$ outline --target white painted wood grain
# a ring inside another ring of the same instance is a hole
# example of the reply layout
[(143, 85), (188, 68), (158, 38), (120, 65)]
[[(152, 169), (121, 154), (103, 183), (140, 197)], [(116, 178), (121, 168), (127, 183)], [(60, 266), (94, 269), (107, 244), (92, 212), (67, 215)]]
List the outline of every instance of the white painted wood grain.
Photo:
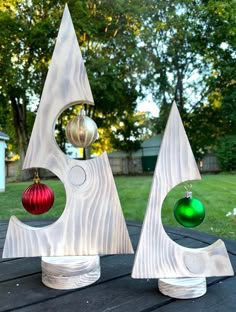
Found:
[[(59, 219), (54, 223), (41, 228), (37, 228), (31, 227), (23, 223), (13, 216), (10, 220), (3, 252), (3, 258), (39, 256), (59, 256), (112, 254), (125, 253), (133, 253), (132, 247), (125, 222), (108, 158), (106, 152), (100, 156), (92, 160), (80, 161), (71, 159), (67, 159), (68, 164), (64, 166), (63, 171), (67, 200), (65, 210)], [(71, 173), (75, 170), (77, 172), (84, 171), (86, 175), (81, 179), (78, 177), (79, 184), (76, 184), (76, 177)], [(55, 159), (54, 167), (59, 159)], [(61, 157), (65, 157), (61, 151)]]
[(180, 299), (186, 299), (197, 298), (204, 295), (205, 294), (207, 289), (206, 284), (206, 278), (202, 277), (198, 278), (188, 278), (166, 279), (159, 279), (158, 282), (158, 287), (161, 293), (170, 297)]
[(213, 276), (234, 275), (233, 270), (224, 243), (220, 240), (205, 248), (196, 249), (192, 249), (181, 246), (176, 243), (168, 236), (163, 227), (161, 217), (161, 210), (163, 201), (170, 190), (178, 184), (184, 181), (195, 180), (201, 178), (187, 137), (175, 102), (172, 107), (162, 142), (153, 179), (153, 182), (148, 204), (134, 263), (132, 273), (132, 278), (168, 278), (191, 277), (202, 277)]
[(76, 256), (72, 257), (42, 257), (41, 263), (42, 269), (42, 280), (43, 284), (50, 288), (57, 289), (71, 289), (80, 288), (92, 284), (100, 278), (100, 261), (99, 256)]
[(3, 252), (3, 258), (18, 257), (43, 256), (77, 256), (124, 253), (134, 253), (132, 248), (109, 162), (106, 153), (95, 159), (84, 161), (69, 159), (58, 147), (54, 137), (54, 124), (59, 114), (72, 102), (85, 101), (93, 105), (93, 99), (82, 58), (67, 5), (63, 16), (55, 48), (43, 92), (39, 108), (24, 163), (24, 169), (36, 167), (49, 169), (60, 178), (64, 184), (66, 192), (66, 206), (62, 215), (54, 224), (41, 228), (33, 228), (23, 223), (13, 216), (10, 220)]

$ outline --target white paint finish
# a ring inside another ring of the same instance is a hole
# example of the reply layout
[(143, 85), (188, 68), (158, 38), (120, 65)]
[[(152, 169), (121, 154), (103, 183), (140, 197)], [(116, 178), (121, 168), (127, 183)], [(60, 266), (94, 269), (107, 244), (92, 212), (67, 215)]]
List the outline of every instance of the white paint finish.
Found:
[(196, 249), (192, 249), (181, 246), (174, 242), (166, 233), (163, 227), (161, 219), (161, 210), (163, 201), (170, 190), (178, 184), (184, 181), (196, 180), (201, 178), (187, 137), (176, 105), (177, 104), (173, 104), (164, 135), (153, 179), (153, 182), (147, 209), (135, 258), (132, 274), (132, 278), (168, 278), (191, 277), (201, 277), (214, 276), (233, 275), (232, 267), (224, 244), (220, 239), (212, 245), (205, 248)]
[(45, 256), (77, 256), (124, 253), (133, 253), (132, 247), (121, 208), (114, 180), (106, 153), (95, 159), (84, 161), (70, 159), (60, 150), (55, 141), (53, 125), (57, 117), (72, 101), (84, 101), (93, 103), (92, 95), (81, 55), (68, 9), (66, 5), (55, 49), (44, 88), (43, 93), (24, 164), (24, 169), (35, 167), (48, 169), (58, 176), (65, 186), (67, 200), (64, 212), (56, 222), (43, 228), (34, 228), (24, 224), (15, 217), (11, 217), (3, 252), (3, 258), (18, 257)]
[[(114, 180), (106, 152), (100, 156), (91, 160), (81, 161), (70, 159), (65, 167), (63, 171), (66, 177), (64, 181), (66, 190), (67, 200), (65, 210), (59, 219), (54, 223), (42, 228), (33, 228), (23, 223), (13, 216), (10, 220), (3, 252), (3, 258), (39, 256), (59, 256), (111, 254), (128, 253), (133, 253), (132, 247), (121, 208)], [(80, 166), (86, 173), (86, 181), (81, 186), (71, 187), (69, 172), (76, 165)]]
[(99, 256), (84, 256), (78, 257), (42, 257), (41, 263), (42, 269), (42, 280), (43, 284), (50, 288), (57, 289), (71, 289), (80, 288), (91, 284), (97, 281), (100, 277), (100, 261)]
[[(54, 136), (54, 124), (57, 118), (67, 107), (71, 106), (71, 103), (84, 102), (94, 105), (94, 102), (82, 57), (74, 29), (67, 5), (66, 5), (63, 16), (51, 62), (45, 83), (37, 115), (23, 167), (25, 169), (36, 167), (41, 167), (49, 169), (58, 175), (59, 166), (60, 166), (60, 172), (67, 163), (67, 157), (61, 157), (61, 152), (57, 145)], [(63, 174), (60, 177), (64, 183)]]
[(204, 278), (179, 278), (175, 279), (159, 279), (158, 282), (158, 287), (161, 293), (170, 297), (180, 299), (188, 299), (197, 298), (205, 294), (207, 289), (206, 283), (206, 279)]
[(72, 186), (74, 186), (78, 187), (85, 183), (86, 179), (86, 174), (83, 168), (82, 167), (77, 165), (77, 166), (72, 167), (69, 172), (69, 179)]

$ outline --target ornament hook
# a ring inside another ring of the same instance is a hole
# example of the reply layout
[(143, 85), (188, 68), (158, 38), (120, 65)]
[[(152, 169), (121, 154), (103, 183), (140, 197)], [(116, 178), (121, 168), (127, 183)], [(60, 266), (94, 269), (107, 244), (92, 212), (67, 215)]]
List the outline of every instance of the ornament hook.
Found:
[(192, 188), (192, 185), (189, 181), (188, 183), (184, 185), (184, 189), (188, 192), (190, 192)]
[(186, 190), (185, 197), (188, 198), (192, 198), (192, 193), (191, 188), (192, 190), (192, 185), (189, 181), (188, 183), (184, 185), (184, 189)]

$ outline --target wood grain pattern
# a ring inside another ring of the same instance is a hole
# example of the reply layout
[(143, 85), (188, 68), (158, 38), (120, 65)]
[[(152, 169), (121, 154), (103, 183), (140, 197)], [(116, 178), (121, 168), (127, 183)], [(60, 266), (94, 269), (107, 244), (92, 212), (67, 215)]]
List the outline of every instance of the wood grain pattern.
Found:
[[(64, 167), (63, 174), (66, 176), (64, 180), (67, 200), (65, 210), (59, 219), (52, 224), (41, 228), (36, 228), (26, 225), (13, 216), (10, 220), (3, 252), (3, 258), (16, 257), (44, 256), (91, 255), (125, 253), (133, 253), (133, 251), (124, 218), (122, 212), (114, 180), (107, 155), (105, 152), (101, 156), (91, 160), (81, 161), (71, 159), (67, 159), (68, 165)], [(74, 177), (72, 172), (81, 168), (86, 173), (86, 178), (81, 180), (78, 176), (80, 183), (76, 184), (76, 174)], [(60, 159), (55, 159), (55, 166)], [(67, 158), (62, 153), (62, 157)]]
[(158, 282), (158, 287), (161, 293), (170, 297), (180, 299), (185, 299), (196, 298), (204, 295), (205, 294), (207, 289), (206, 284), (206, 279), (202, 277), (198, 278), (189, 278), (167, 279), (159, 279)]
[(92, 284), (100, 278), (100, 261), (99, 256), (84, 256), (78, 257), (42, 257), (41, 263), (42, 269), (42, 280), (43, 284), (50, 288), (57, 289), (71, 289), (80, 288)]
[[(95, 283), (88, 287), (70, 291), (65, 290), (59, 291), (45, 287), (41, 282), (41, 269), (39, 257), (31, 258), (10, 259), (0, 263), (0, 300), (1, 304), (0, 311), (43, 312), (50, 312), (55, 311), (66, 312), (70, 311), (89, 312), (107, 311), (117, 312), (132, 311), (139, 312), (148, 311), (173, 312), (177, 311), (186, 312), (190, 311), (195, 312), (203, 311), (212, 312), (220, 311), (229, 312), (235, 311), (236, 299), (236, 275), (228, 278), (222, 277), (213, 277), (207, 279), (208, 285), (208, 292), (197, 300), (174, 300), (157, 292), (157, 280), (153, 279), (142, 279), (138, 280), (129, 278), (133, 263), (133, 255), (126, 255), (117, 255), (100, 257), (102, 272), (101, 278)], [(167, 233), (171, 233), (173, 240), (180, 242), (186, 246), (200, 246), (198, 243), (202, 241), (208, 244), (212, 242), (213, 236), (205, 233), (185, 228), (166, 227)], [(133, 246), (136, 245), (142, 225), (138, 222), (128, 222), (128, 228)], [(236, 241), (231, 241), (227, 240), (225, 241), (233, 267), (236, 269)], [(0, 229), (4, 229), (3, 238), (6, 234), (5, 223), (0, 220)], [(41, 223), (45, 226), (45, 221), (31, 221), (27, 224), (35, 225), (36, 222)]]
[(224, 243), (220, 240), (205, 248), (193, 249), (183, 247), (175, 243), (166, 233), (163, 227), (161, 219), (161, 212), (162, 204), (166, 196), (171, 189), (178, 184), (184, 181), (195, 180), (201, 178), (187, 137), (175, 102), (172, 107), (163, 138), (153, 179), (153, 182), (146, 213), (132, 271), (132, 278), (168, 278), (191, 277), (201, 277), (214, 276), (233, 275), (233, 271)]
[(65, 210), (59, 219), (51, 225), (40, 228), (31, 227), (21, 222), (15, 216), (11, 217), (3, 252), (3, 258), (16, 257), (45, 256), (76, 256), (123, 253), (134, 253), (131, 244), (119, 200), (108, 158), (106, 153), (93, 160), (81, 161), (70, 159), (59, 149), (54, 137), (54, 124), (58, 115), (72, 102), (85, 101), (93, 104), (93, 100), (85, 69), (69, 12), (66, 6), (63, 16), (51, 64), (49, 70), (29, 145), (24, 163), (24, 169), (36, 167), (41, 167), (51, 170), (64, 184), (67, 198)]

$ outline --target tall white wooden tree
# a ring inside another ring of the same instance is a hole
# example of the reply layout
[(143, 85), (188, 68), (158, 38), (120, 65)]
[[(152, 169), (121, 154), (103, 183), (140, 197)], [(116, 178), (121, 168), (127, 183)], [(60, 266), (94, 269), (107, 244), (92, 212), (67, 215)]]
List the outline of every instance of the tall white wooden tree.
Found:
[(47, 286), (55, 288), (73, 288), (85, 286), (97, 280), (100, 274), (99, 254), (133, 253), (133, 251), (124, 219), (112, 173), (106, 152), (94, 159), (82, 161), (68, 158), (57, 145), (54, 135), (55, 124), (58, 117), (65, 109), (77, 103), (85, 103), (94, 106), (94, 101), (69, 11), (66, 5), (64, 12), (52, 59), (44, 87), (36, 119), (24, 163), (23, 169), (34, 168), (45, 168), (51, 170), (64, 183), (66, 194), (66, 206), (62, 215), (54, 224), (41, 228), (33, 228), (21, 222), (15, 216), (11, 217), (3, 252), (3, 258), (16, 257), (26, 257), (43, 256), (42, 261), (43, 281)]

